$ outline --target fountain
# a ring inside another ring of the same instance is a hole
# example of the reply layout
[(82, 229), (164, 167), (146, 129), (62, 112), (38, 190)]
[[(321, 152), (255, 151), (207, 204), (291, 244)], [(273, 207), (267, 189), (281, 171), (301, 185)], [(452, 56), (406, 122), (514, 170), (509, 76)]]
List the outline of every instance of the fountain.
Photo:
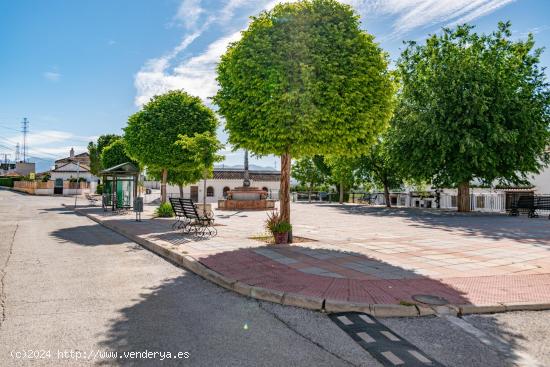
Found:
[(226, 199), (218, 200), (218, 210), (271, 210), (275, 208), (275, 201), (268, 199), (268, 192), (259, 188), (249, 186), (251, 185), (249, 175), (248, 156), (248, 152), (246, 149), (244, 160), (244, 174), (243, 185), (228, 191)]

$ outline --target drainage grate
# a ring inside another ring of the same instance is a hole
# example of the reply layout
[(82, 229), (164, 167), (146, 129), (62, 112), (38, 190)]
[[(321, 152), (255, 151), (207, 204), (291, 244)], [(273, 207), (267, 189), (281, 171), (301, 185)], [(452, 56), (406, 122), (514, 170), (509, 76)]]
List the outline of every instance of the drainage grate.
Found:
[(439, 305), (439, 306), (443, 305), (447, 305), (449, 302), (445, 298), (437, 296), (431, 295), (413, 295), (412, 297), (415, 301), (430, 305)]
[(402, 367), (424, 367), (428, 366), (437, 367), (443, 367), (443, 365), (433, 359), (403, 338), (382, 324), (372, 316), (359, 313), (338, 313), (328, 315), (332, 320), (356, 342), (383, 365), (387, 367), (401, 366)]

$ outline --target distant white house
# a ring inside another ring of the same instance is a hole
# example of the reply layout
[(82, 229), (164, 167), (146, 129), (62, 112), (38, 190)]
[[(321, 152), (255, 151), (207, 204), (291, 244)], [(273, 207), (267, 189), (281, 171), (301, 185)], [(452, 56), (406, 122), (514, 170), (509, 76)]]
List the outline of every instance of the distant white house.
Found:
[(75, 155), (73, 147), (70, 149), (69, 156), (55, 161), (55, 166), (50, 172), (50, 180), (55, 182), (55, 194), (63, 194), (63, 187), (67, 188), (66, 182), (77, 179), (82, 179), (89, 183), (90, 191), (95, 193), (95, 188), (99, 179), (90, 172), (90, 158), (87, 152)]
[[(244, 169), (238, 168), (214, 168), (212, 178), (206, 180), (206, 199), (207, 203), (217, 203), (217, 201), (226, 197), (228, 191), (232, 189), (243, 185), (244, 173)], [(273, 170), (249, 170), (249, 177), (252, 187), (257, 187), (268, 192), (269, 196), (274, 199), (278, 199), (278, 195), (280, 180), (280, 172)], [(200, 202), (203, 200), (204, 184), (203, 179), (194, 184), (183, 187), (184, 197), (189, 198), (196, 202)], [(169, 196), (179, 196), (180, 192), (179, 187), (174, 185), (168, 185), (167, 192)], [(158, 189), (160, 184), (156, 181), (147, 181), (145, 187)]]

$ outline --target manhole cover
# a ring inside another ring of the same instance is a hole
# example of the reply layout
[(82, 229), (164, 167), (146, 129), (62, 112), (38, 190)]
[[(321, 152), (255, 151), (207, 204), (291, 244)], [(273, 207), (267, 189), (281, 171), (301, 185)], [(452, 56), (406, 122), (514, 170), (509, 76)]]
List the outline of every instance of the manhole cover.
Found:
[(413, 295), (412, 298), (416, 301), (426, 304), (433, 305), (445, 305), (449, 303), (446, 299), (438, 296), (430, 295)]

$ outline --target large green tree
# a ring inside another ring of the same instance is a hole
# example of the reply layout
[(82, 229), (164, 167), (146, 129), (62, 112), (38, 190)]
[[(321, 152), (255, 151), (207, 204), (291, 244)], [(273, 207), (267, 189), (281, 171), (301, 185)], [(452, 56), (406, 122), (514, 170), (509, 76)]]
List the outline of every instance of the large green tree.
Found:
[(393, 91), (386, 55), (374, 41), (373, 36), (360, 29), (359, 17), (350, 6), (331, 0), (308, 0), (295, 3), (280, 4), (252, 19), (248, 29), (242, 32), (242, 39), (230, 45), (218, 66), (218, 80), (220, 87), (214, 100), (225, 119), (230, 143), (235, 147), (247, 149), (258, 155), (274, 154), (281, 157), (280, 207), (283, 219), (290, 221), (289, 185), (290, 181), (291, 159), (320, 154), (358, 155), (365, 151), (379, 132), (384, 129), (390, 116)]
[(292, 177), (296, 179), (302, 185), (306, 186), (308, 189), (308, 201), (311, 202), (311, 194), (314, 187), (323, 183), (325, 179), (325, 175), (323, 171), (316, 165), (313, 158), (307, 157), (303, 157), (295, 162), (292, 167)]
[(361, 157), (358, 161), (359, 167), (359, 175), (363, 178), (373, 183), (377, 186), (383, 188), (386, 206), (391, 208), (390, 189), (399, 188), (403, 182), (399, 167), (394, 158), (391, 154), (392, 152), (389, 145), (388, 136), (385, 134), (378, 139), (377, 143), (373, 145), (369, 152)]
[(190, 157), (183, 153), (181, 146), (175, 143), (183, 136), (192, 137), (196, 134), (209, 133), (215, 135), (218, 122), (212, 110), (205, 106), (199, 98), (191, 96), (183, 91), (170, 91), (165, 94), (153, 97), (140, 111), (130, 116), (127, 126), (124, 130), (127, 144), (127, 151), (130, 156), (148, 169), (161, 173), (161, 202), (166, 202), (166, 185), (168, 178), (168, 169), (177, 171), (186, 167)]
[(125, 141), (121, 138), (115, 140), (110, 144), (103, 149), (100, 158), (101, 165), (104, 169), (112, 167), (127, 162), (132, 163), (137, 165), (137, 162), (131, 159), (126, 152), (126, 146)]
[(444, 29), (441, 34), (432, 36), (423, 44), (409, 43), (398, 61), (398, 69), (402, 83), (395, 120), (395, 137), (392, 144), (402, 168), (411, 178), (430, 181), (438, 187), (458, 187), (458, 211), (470, 211), (469, 186), (473, 180), (489, 183), (500, 181), (518, 184), (527, 180), (528, 174), (537, 172), (549, 161), (543, 150), (549, 144), (550, 100), (549, 87), (539, 63), (540, 50), (534, 49), (534, 40), (532, 34), (522, 41), (512, 41), (510, 23), (499, 23), (498, 30), (490, 34), (476, 34), (469, 25), (458, 26), (454, 29)]

